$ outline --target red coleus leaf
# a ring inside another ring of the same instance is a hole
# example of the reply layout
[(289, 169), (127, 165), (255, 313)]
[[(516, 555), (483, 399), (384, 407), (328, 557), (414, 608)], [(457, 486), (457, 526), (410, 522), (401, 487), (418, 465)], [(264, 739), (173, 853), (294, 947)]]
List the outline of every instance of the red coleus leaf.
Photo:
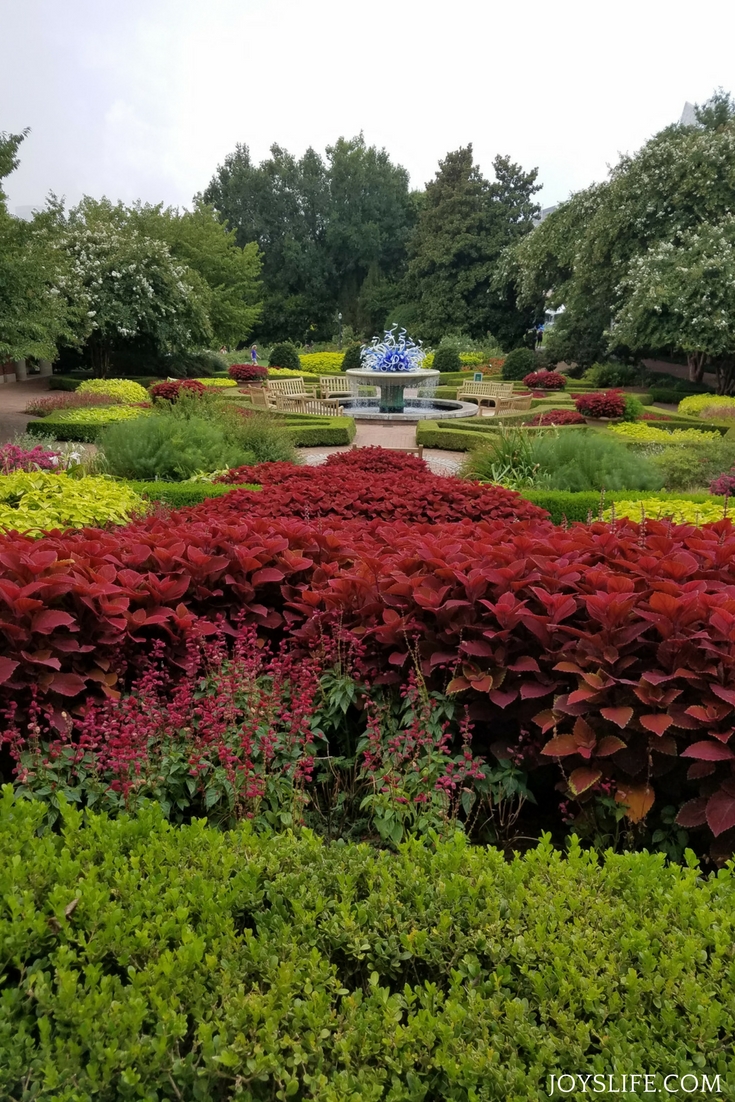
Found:
[(708, 800), (706, 808), (706, 820), (713, 833), (716, 837), (735, 826), (735, 782), (729, 780)]
[(550, 709), (541, 712), (533, 717), (533, 722), (541, 728), (542, 733), (545, 733), (552, 728), (563, 718), (562, 714)]
[(71, 697), (75, 696), (84, 690), (87, 681), (74, 673), (63, 674), (59, 673), (54, 675), (51, 679), (50, 684), (50, 688), (54, 691), (62, 695)]
[(676, 823), (686, 828), (695, 828), (704, 825), (707, 820), (706, 814), (707, 802), (707, 797), (690, 800), (683, 804), (676, 817)]
[(602, 775), (601, 771), (592, 767), (585, 766), (576, 769), (572, 772), (569, 778), (569, 788), (574, 795), (580, 795), (591, 787), (599, 780)]
[(717, 742), (711, 742), (706, 740), (696, 742), (682, 751), (681, 757), (686, 758), (693, 758), (704, 761), (713, 761), (730, 760), (735, 759), (735, 754), (729, 747)]
[(714, 683), (710, 683), (708, 687), (713, 694), (730, 705), (735, 706), (735, 690), (724, 687)]
[(660, 713), (656, 714), (649, 714), (638, 717), (641, 725), (652, 732), (657, 735), (663, 735), (672, 724), (672, 718), (665, 713)]
[(63, 626), (69, 627), (76, 624), (74, 617), (67, 613), (59, 610), (45, 610), (40, 612), (32, 619), (31, 630), (43, 634), (48, 634), (57, 628)]
[(0, 683), (7, 681), (13, 674), (13, 673), (19, 664), (17, 661), (4, 657), (0, 657)]
[(626, 727), (632, 718), (634, 713), (632, 708), (628, 707), (621, 706), (617, 707), (609, 707), (600, 709), (600, 714), (606, 719), (614, 723), (622, 729)]
[(577, 753), (578, 749), (578, 742), (572, 734), (567, 734), (553, 738), (542, 748), (541, 753), (548, 756), (562, 757)]
[(626, 743), (616, 736), (610, 735), (602, 737), (596, 751), (596, 755), (600, 757), (607, 757), (626, 747)]
[(466, 678), (459, 676), (451, 680), (448, 685), (446, 690), (447, 694), (451, 694), (463, 691), (470, 688), (470, 683)]

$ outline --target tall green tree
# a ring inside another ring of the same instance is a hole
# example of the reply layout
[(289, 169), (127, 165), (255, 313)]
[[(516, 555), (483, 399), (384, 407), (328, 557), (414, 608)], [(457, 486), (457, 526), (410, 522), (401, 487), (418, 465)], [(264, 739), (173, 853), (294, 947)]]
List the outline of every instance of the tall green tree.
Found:
[[(543, 298), (552, 307), (565, 306), (565, 311), (553, 328), (553, 349), (562, 357), (589, 363), (608, 352), (610, 323), (623, 306), (627, 275), (635, 260), (666, 241), (678, 247), (689, 233), (702, 226), (716, 224), (735, 207), (735, 123), (732, 100), (721, 92), (697, 109), (697, 126), (672, 125), (650, 139), (637, 154), (622, 157), (605, 183), (588, 188), (560, 206), (526, 238), (512, 248), (501, 266), (502, 277), (515, 291), (521, 303), (537, 307)], [(620, 353), (667, 352), (665, 346), (622, 348), (618, 342)]]
[[(0, 362), (28, 358), (55, 359), (57, 343), (61, 338), (70, 335), (70, 319), (67, 301), (58, 293), (57, 280), (65, 260), (55, 249), (44, 222), (26, 222), (8, 214), (5, 193), (0, 188)], [(18, 150), (28, 131), (18, 134), (0, 134), (0, 181), (9, 175), (19, 164)]]
[(416, 230), (409, 244), (409, 261), (405, 284), (405, 301), (416, 304), (421, 335), (435, 342), (448, 332), (463, 331), (477, 338), (491, 330), (505, 345), (515, 343), (534, 320), (533, 311), (518, 312), (511, 290), (496, 291), (492, 280), (503, 249), (530, 232), (538, 207), (531, 196), (538, 190), (536, 169), (527, 173), (504, 156), (494, 160), (495, 182), (488, 182), (474, 161), (471, 144), (447, 155), (427, 188)]

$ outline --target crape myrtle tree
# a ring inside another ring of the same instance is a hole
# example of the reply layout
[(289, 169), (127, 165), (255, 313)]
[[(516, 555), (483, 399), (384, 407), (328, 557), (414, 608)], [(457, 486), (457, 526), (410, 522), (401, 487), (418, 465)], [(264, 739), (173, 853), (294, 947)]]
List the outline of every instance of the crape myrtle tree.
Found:
[[(578, 193), (551, 213), (533, 232), (510, 249), (499, 270), (499, 286), (514, 289), (521, 304), (537, 308), (543, 302), (553, 307), (564, 305), (566, 310), (558, 319), (548, 342), (557, 356), (587, 364), (604, 355), (610, 348), (611, 324), (624, 307), (624, 297), (631, 284), (628, 277), (638, 260), (665, 243), (684, 248), (692, 233), (705, 225), (717, 225), (735, 206), (735, 110), (730, 96), (720, 91), (697, 110), (697, 124), (692, 126), (672, 125), (656, 135), (635, 155), (622, 157), (607, 181)], [(685, 347), (678, 339), (667, 344), (643, 345), (639, 341), (644, 329), (638, 328), (636, 342), (627, 348), (622, 345), (622, 332), (632, 339), (635, 331), (628, 325), (614, 334), (614, 346), (619, 353), (665, 353)], [(655, 330), (649, 327), (645, 330), (653, 340)]]
[[(56, 344), (61, 338), (70, 336), (71, 310), (56, 286), (58, 273), (64, 266), (64, 258), (56, 249), (45, 221), (26, 222), (10, 215), (7, 210), (5, 193), (0, 188), (0, 364), (8, 360), (31, 358), (55, 359)], [(0, 181), (8, 176), (19, 164), (18, 150), (28, 131), (18, 134), (0, 134)]]
[(474, 162), (472, 144), (449, 153), (440, 164), (434, 180), (427, 185), (416, 230), (409, 243), (409, 260), (402, 301), (416, 305), (420, 335), (434, 342), (450, 331), (461, 331), (478, 338), (491, 331), (505, 347), (517, 344), (539, 314), (537, 304), (518, 310), (512, 286), (497, 287), (492, 280), (503, 250), (529, 233), (539, 209), (532, 197), (539, 188), (536, 169), (526, 173), (506, 156), (494, 158), (495, 181), (488, 181)]
[(258, 334), (268, 340), (328, 338), (334, 333), (336, 312), (342, 311), (345, 326), (368, 331), (381, 322), (405, 268), (405, 246), (416, 217), (416, 203), (409, 190), (407, 171), (392, 163), (386, 151), (366, 144), (362, 134), (350, 140), (341, 138), (326, 150), (326, 159), (310, 147), (299, 160), (277, 145), (271, 146), (270, 157), (259, 164), (253, 163), (247, 146), (239, 144), (218, 169), (202, 197), (234, 231), (241, 247), (255, 241), (263, 253), (263, 313)]
[(635, 260), (620, 290), (623, 304), (616, 318), (611, 335), (613, 342), (631, 347), (673, 348), (687, 354), (691, 380), (700, 381), (708, 359), (717, 367), (719, 393), (732, 393), (735, 387), (735, 217), (730, 213), (720, 223), (703, 225), (680, 235), (677, 243), (663, 242)]
[(122, 342), (145, 338), (159, 353), (176, 352), (206, 346), (213, 339), (201, 279), (173, 258), (166, 242), (142, 234), (133, 224), (124, 208), (107, 203), (84, 200), (65, 217), (60, 210), (56, 238), (58, 246), (69, 260), (68, 269), (58, 280), (59, 289), (69, 303), (78, 307), (79, 319), (75, 334), (76, 343), (86, 345), (95, 374), (105, 377), (110, 369), (114, 350)]

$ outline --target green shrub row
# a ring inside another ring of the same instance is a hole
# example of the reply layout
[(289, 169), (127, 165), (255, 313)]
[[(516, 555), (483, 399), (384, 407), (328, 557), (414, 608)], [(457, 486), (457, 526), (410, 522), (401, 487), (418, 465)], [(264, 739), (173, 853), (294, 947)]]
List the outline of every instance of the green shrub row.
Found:
[(340, 446), (349, 444), (355, 439), (356, 427), (354, 419), (350, 417), (319, 417), (312, 415), (288, 414), (285, 420), (286, 425), (292, 437), (294, 445), (298, 447), (329, 446)]
[(614, 501), (667, 500), (685, 500), (700, 504), (720, 504), (725, 500), (705, 493), (696, 493), (628, 490), (606, 491), (602, 494), (596, 491), (573, 492), (546, 490), (523, 490), (522, 496), (548, 512), (553, 523), (558, 524), (577, 521), (587, 522), (589, 515), (596, 519), (602, 508), (608, 508)]
[[(504, 415), (501, 419), (477, 419), (437, 421), (427, 420), (418, 422), (416, 432), (416, 444), (432, 448), (459, 451), (469, 451), (478, 444), (486, 442), (489, 434), (496, 433), (501, 425), (508, 427), (521, 427), (536, 414), (537, 410)], [(586, 428), (586, 425), (565, 425), (556, 427), (553, 431), (567, 433)], [(549, 431), (549, 426), (532, 430), (543, 432)]]
[[(190, 483), (185, 482), (179, 483), (158, 481), (154, 482), (136, 481), (128, 481), (128, 485), (136, 492), (149, 500), (159, 502), (177, 508), (198, 504), (207, 499), (223, 496), (235, 489), (243, 488), (234, 486), (202, 482)], [(255, 490), (261, 487), (247, 484), (245, 488)]]
[(111, 426), (113, 422), (76, 422), (69, 420), (60, 421), (51, 415), (45, 418), (29, 422), (26, 430), (28, 434), (41, 437), (52, 436), (59, 441), (70, 442), (94, 443), (102, 432)]
[(44, 805), (14, 798), (8, 786), (0, 810), (0, 932), (4, 989), (0, 1009), (0, 1097), (75, 1100), (160, 1099), (256, 1102), (292, 1098), (306, 1102), (491, 1102), (548, 1099), (551, 1075), (632, 1073), (721, 1076), (722, 1098), (735, 1080), (735, 996), (731, 949), (735, 938), (735, 888), (731, 866), (705, 878), (695, 863), (676, 865), (646, 853), (597, 857), (573, 844), (565, 857), (546, 843), (509, 861), (496, 849), (470, 846), (461, 835), (427, 844), (412, 839), (394, 853), (356, 844), (326, 845), (310, 834), (257, 835), (247, 824), (227, 834), (197, 822), (177, 829), (165, 823), (158, 807), (113, 821), (64, 809), (60, 833), (38, 834)]

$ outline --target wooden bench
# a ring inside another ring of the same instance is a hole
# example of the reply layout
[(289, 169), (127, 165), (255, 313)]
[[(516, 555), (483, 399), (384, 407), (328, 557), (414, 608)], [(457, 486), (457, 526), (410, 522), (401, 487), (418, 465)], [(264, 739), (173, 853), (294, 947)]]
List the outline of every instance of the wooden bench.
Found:
[[(423, 456), (424, 445), (420, 445), (416, 447), (394, 448), (384, 449), (387, 450), (392, 450), (406, 454), (417, 455), (421, 460)], [(353, 444), (351, 446), (351, 450), (357, 450), (362, 446)]]
[(465, 382), (459, 389), (456, 396), (458, 401), (468, 400), (477, 402), (478, 408), (484, 405), (491, 405), (497, 409), (501, 400), (511, 400), (513, 393), (513, 383), (481, 382)]
[(291, 398), (304, 398), (315, 397), (316, 384), (305, 384), (304, 379), (301, 377), (291, 379), (267, 379), (267, 391), (270, 396), (280, 395)]
[(276, 397), (276, 409), (281, 412), (290, 413), (306, 414), (330, 417), (343, 416), (345, 411), (337, 399), (329, 400), (308, 396), (296, 398), (279, 394)]
[(319, 376), (319, 390), (321, 399), (329, 399), (334, 396), (341, 397), (350, 397), (352, 394), (349, 378), (331, 375), (331, 376)]
[(496, 416), (501, 416), (505, 413), (529, 410), (532, 408), (532, 395), (528, 394), (509, 398), (501, 398), (497, 407)]

